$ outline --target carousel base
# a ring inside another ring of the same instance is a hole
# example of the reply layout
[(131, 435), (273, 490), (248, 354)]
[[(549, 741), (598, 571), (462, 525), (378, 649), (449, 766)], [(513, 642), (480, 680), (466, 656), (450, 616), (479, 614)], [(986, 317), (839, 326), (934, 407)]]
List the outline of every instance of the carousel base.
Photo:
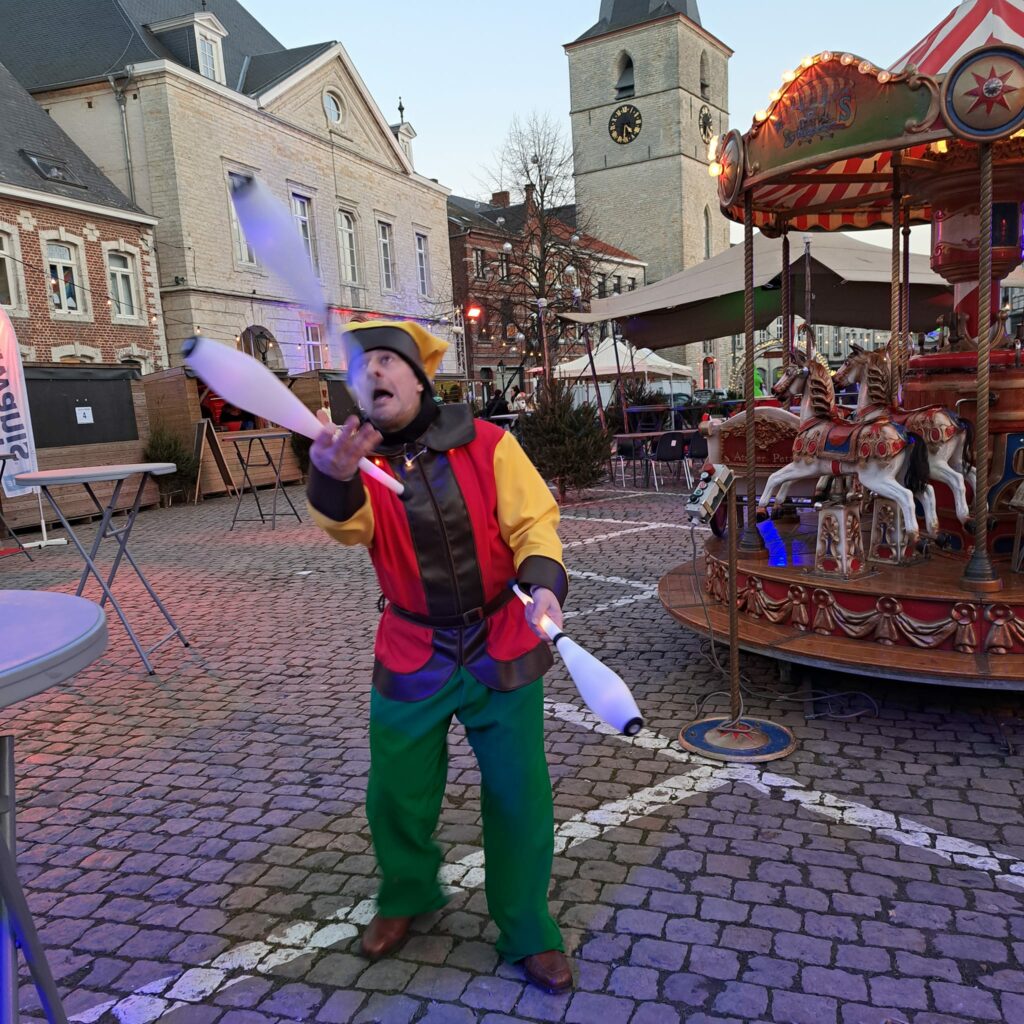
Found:
[[(815, 520), (806, 513), (798, 523), (766, 522), (759, 525), (770, 557), (746, 558), (741, 552), (737, 562), (737, 602), (739, 610), (739, 642), (742, 649), (796, 664), (887, 679), (1024, 691), (1024, 596), (1024, 575), (1011, 572), (1007, 563), (996, 563), (1005, 586), (997, 594), (969, 588), (963, 581), (966, 558), (937, 551), (908, 566), (872, 566), (867, 573), (849, 578), (814, 571)], [(659, 597), (671, 615), (688, 628), (726, 642), (728, 635), (727, 597), (728, 538), (708, 537), (703, 558), (677, 566), (659, 581)]]

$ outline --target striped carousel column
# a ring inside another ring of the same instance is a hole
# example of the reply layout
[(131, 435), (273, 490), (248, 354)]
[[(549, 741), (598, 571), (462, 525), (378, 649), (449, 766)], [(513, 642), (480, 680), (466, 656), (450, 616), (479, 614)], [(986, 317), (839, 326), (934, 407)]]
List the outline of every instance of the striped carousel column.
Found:
[(992, 143), (982, 141), (979, 145), (980, 155), (979, 269), (979, 330), (977, 356), (977, 375), (975, 441), (976, 487), (974, 497), (974, 549), (963, 576), (964, 582), (977, 589), (993, 591), (1002, 589), (1002, 581), (995, 572), (988, 551), (988, 535), (990, 456), (989, 418), (991, 321), (992, 305), (992, 238), (993, 162)]
[(764, 542), (757, 525), (756, 451), (755, 434), (755, 391), (754, 300), (753, 221), (752, 193), (748, 190), (744, 193), (744, 288), (745, 344), (744, 388), (746, 413), (745, 424), (746, 455), (745, 462), (746, 486), (746, 505), (744, 519), (744, 528), (739, 548), (747, 556), (767, 553)]

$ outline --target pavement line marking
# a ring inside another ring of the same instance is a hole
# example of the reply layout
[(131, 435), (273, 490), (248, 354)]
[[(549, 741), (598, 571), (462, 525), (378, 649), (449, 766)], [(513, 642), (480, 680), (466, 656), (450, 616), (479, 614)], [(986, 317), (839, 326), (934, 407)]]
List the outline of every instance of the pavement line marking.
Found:
[(810, 811), (840, 824), (852, 826), (895, 843), (928, 850), (949, 863), (990, 873), (1005, 871), (994, 879), (1024, 890), (1024, 862), (1009, 855), (995, 852), (985, 846), (945, 834), (912, 818), (876, 809), (854, 800), (808, 789), (794, 779), (767, 771), (755, 765), (729, 765), (696, 756), (670, 746), (671, 741), (645, 728), (636, 737), (625, 737), (575, 705), (545, 701), (545, 708), (553, 717), (608, 735), (621, 742), (653, 750), (663, 756), (709, 770), (711, 775), (721, 781), (715, 789), (738, 782), (751, 786), (764, 795), (781, 790), (782, 799), (800, 804)]
[(646, 525), (636, 526), (631, 529), (624, 530), (588, 537), (584, 539), (572, 541), (563, 544), (563, 549), (567, 549), (590, 545), (595, 543), (620, 537), (661, 528), (659, 525)]
[[(562, 515), (560, 521), (607, 523), (622, 525), (638, 525), (638, 520), (624, 520), (615, 518)], [(685, 524), (661, 522), (655, 522), (642, 524), (653, 528), (657, 527), (671, 529), (689, 529), (689, 525)]]
[(656, 597), (658, 593), (657, 585), (613, 576), (606, 576), (588, 571), (568, 570), (567, 575), (571, 578), (583, 579), (635, 588), (642, 592), (637, 594), (626, 596), (586, 609), (564, 612), (562, 617), (566, 620), (578, 617), (584, 617), (600, 612), (606, 612)]
[(657, 589), (657, 585), (639, 581), (635, 581), (619, 577), (602, 575), (594, 572), (581, 570), (566, 570), (569, 577), (613, 584), (621, 586), (628, 586), (646, 590), (647, 589)]
[[(799, 782), (752, 765), (729, 765), (698, 757), (672, 747), (672, 740), (645, 728), (636, 737), (625, 737), (575, 705), (545, 699), (545, 710), (550, 716), (689, 765), (692, 770), (593, 809), (577, 813), (555, 827), (555, 853), (561, 853), (663, 807), (679, 804), (696, 792), (711, 792), (737, 784), (748, 785), (765, 795), (781, 789), (783, 799), (797, 802), (810, 811), (841, 824), (850, 825), (897, 843), (926, 849), (950, 863), (993, 873), (1004, 869), (1009, 872), (994, 877), (1024, 890), (1024, 862), (973, 843), (949, 836), (909, 818), (899, 817), (847, 799), (804, 788)], [(152, 982), (125, 998), (102, 1003), (72, 1017), (72, 1021), (91, 1024), (110, 1011), (124, 1024), (145, 1024), (172, 1010), (198, 1002), (250, 975), (232, 976), (232, 972), (265, 972), (355, 936), (376, 912), (372, 897), (336, 912), (326, 923), (303, 921), (279, 925), (262, 941), (244, 942), (199, 966)], [(478, 849), (455, 862), (442, 865), (438, 876), (448, 894), (479, 887), (484, 881), (484, 852)], [(166, 999), (159, 995), (170, 987)]]

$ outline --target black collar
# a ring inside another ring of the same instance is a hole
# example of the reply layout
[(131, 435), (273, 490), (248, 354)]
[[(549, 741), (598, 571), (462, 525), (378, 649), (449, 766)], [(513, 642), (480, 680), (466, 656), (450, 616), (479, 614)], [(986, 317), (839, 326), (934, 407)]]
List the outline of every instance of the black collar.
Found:
[[(437, 407), (430, 398), (434, 414), (423, 429), (420, 414), (405, 430), (384, 437), (377, 451), (383, 455), (391, 455), (401, 452), (407, 443), (417, 442), (434, 451), (441, 452), (467, 444), (475, 438), (475, 425), (471, 408), (465, 404), (454, 404)], [(407, 436), (414, 425), (420, 425), (420, 430), (411, 436)]]

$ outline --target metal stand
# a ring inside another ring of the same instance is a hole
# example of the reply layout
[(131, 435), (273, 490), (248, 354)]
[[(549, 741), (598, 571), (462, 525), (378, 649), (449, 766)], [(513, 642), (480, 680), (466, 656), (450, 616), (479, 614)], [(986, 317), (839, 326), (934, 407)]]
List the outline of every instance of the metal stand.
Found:
[[(152, 675), (155, 671), (148, 656), (176, 635), (187, 648), (189, 643), (184, 634), (160, 600), (127, 548), (128, 541), (140, 508), (143, 492), (150, 474), (143, 472), (131, 510), (127, 512), (125, 526), (113, 529), (110, 524), (125, 479), (117, 480), (106, 508), (99, 501), (90, 483), (82, 483), (102, 518), (90, 551), (86, 551), (78, 539), (47, 486), (43, 485), (41, 489), (56, 513), (72, 542), (86, 562), (76, 590), (76, 596), (81, 596), (90, 573), (94, 575), (103, 593), (98, 603), (102, 607), (108, 599), (116, 612), (148, 673)], [(148, 649), (143, 648), (131, 627), (123, 610), (110, 590), (121, 561), (122, 557), (126, 558), (153, 601), (172, 629)], [(106, 580), (101, 575), (94, 560), (102, 541), (108, 538), (115, 539), (118, 549)]]
[(772, 760), (788, 756), (798, 744), (792, 733), (784, 727), (771, 722), (742, 715), (740, 687), (737, 590), (737, 512), (735, 486), (735, 482), (728, 488), (728, 603), (730, 659), (730, 716), (714, 716), (691, 723), (680, 731), (679, 743), (689, 751), (717, 760), (746, 763)]
[[(278, 493), (283, 494), (292, 515), (301, 523), (301, 517), (287, 493), (282, 487), (281, 476), (285, 447), (290, 436), (288, 432), (276, 432), (267, 434), (236, 438), (228, 437), (235, 445), (243, 475), (242, 484), (238, 491), (238, 496), (230, 528), (232, 530), (237, 522), (258, 522), (265, 523), (267, 519), (260, 502), (258, 491), (249, 474), (249, 469), (252, 464), (253, 443), (258, 441), (265, 457), (266, 462), (257, 464), (271, 467), (274, 473), (274, 483), (272, 504), (270, 516), (272, 530), (276, 528), (277, 506)], [(251, 488), (259, 518), (240, 518), (239, 515), (247, 486)], [(266, 440), (275, 440), (279, 438), (282, 443), (276, 461), (266, 446)], [(243, 457), (241, 446), (246, 442), (248, 446)]]
[(27, 543), (23, 545), (26, 548), (39, 548), (51, 546), (65, 546), (68, 542), (66, 538), (49, 538), (47, 534), (47, 529), (45, 519), (43, 512), (41, 489), (37, 489), (37, 498), (39, 506), (40, 524), (42, 536), (41, 540)]
[(51, 1024), (67, 1024), (65, 1013), (16, 873), (15, 858), (15, 804), (14, 741), (12, 736), (1, 736), (0, 741), (0, 1024), (18, 1024), (18, 984), (16, 943), (21, 947), (34, 982), (46, 1019)]

